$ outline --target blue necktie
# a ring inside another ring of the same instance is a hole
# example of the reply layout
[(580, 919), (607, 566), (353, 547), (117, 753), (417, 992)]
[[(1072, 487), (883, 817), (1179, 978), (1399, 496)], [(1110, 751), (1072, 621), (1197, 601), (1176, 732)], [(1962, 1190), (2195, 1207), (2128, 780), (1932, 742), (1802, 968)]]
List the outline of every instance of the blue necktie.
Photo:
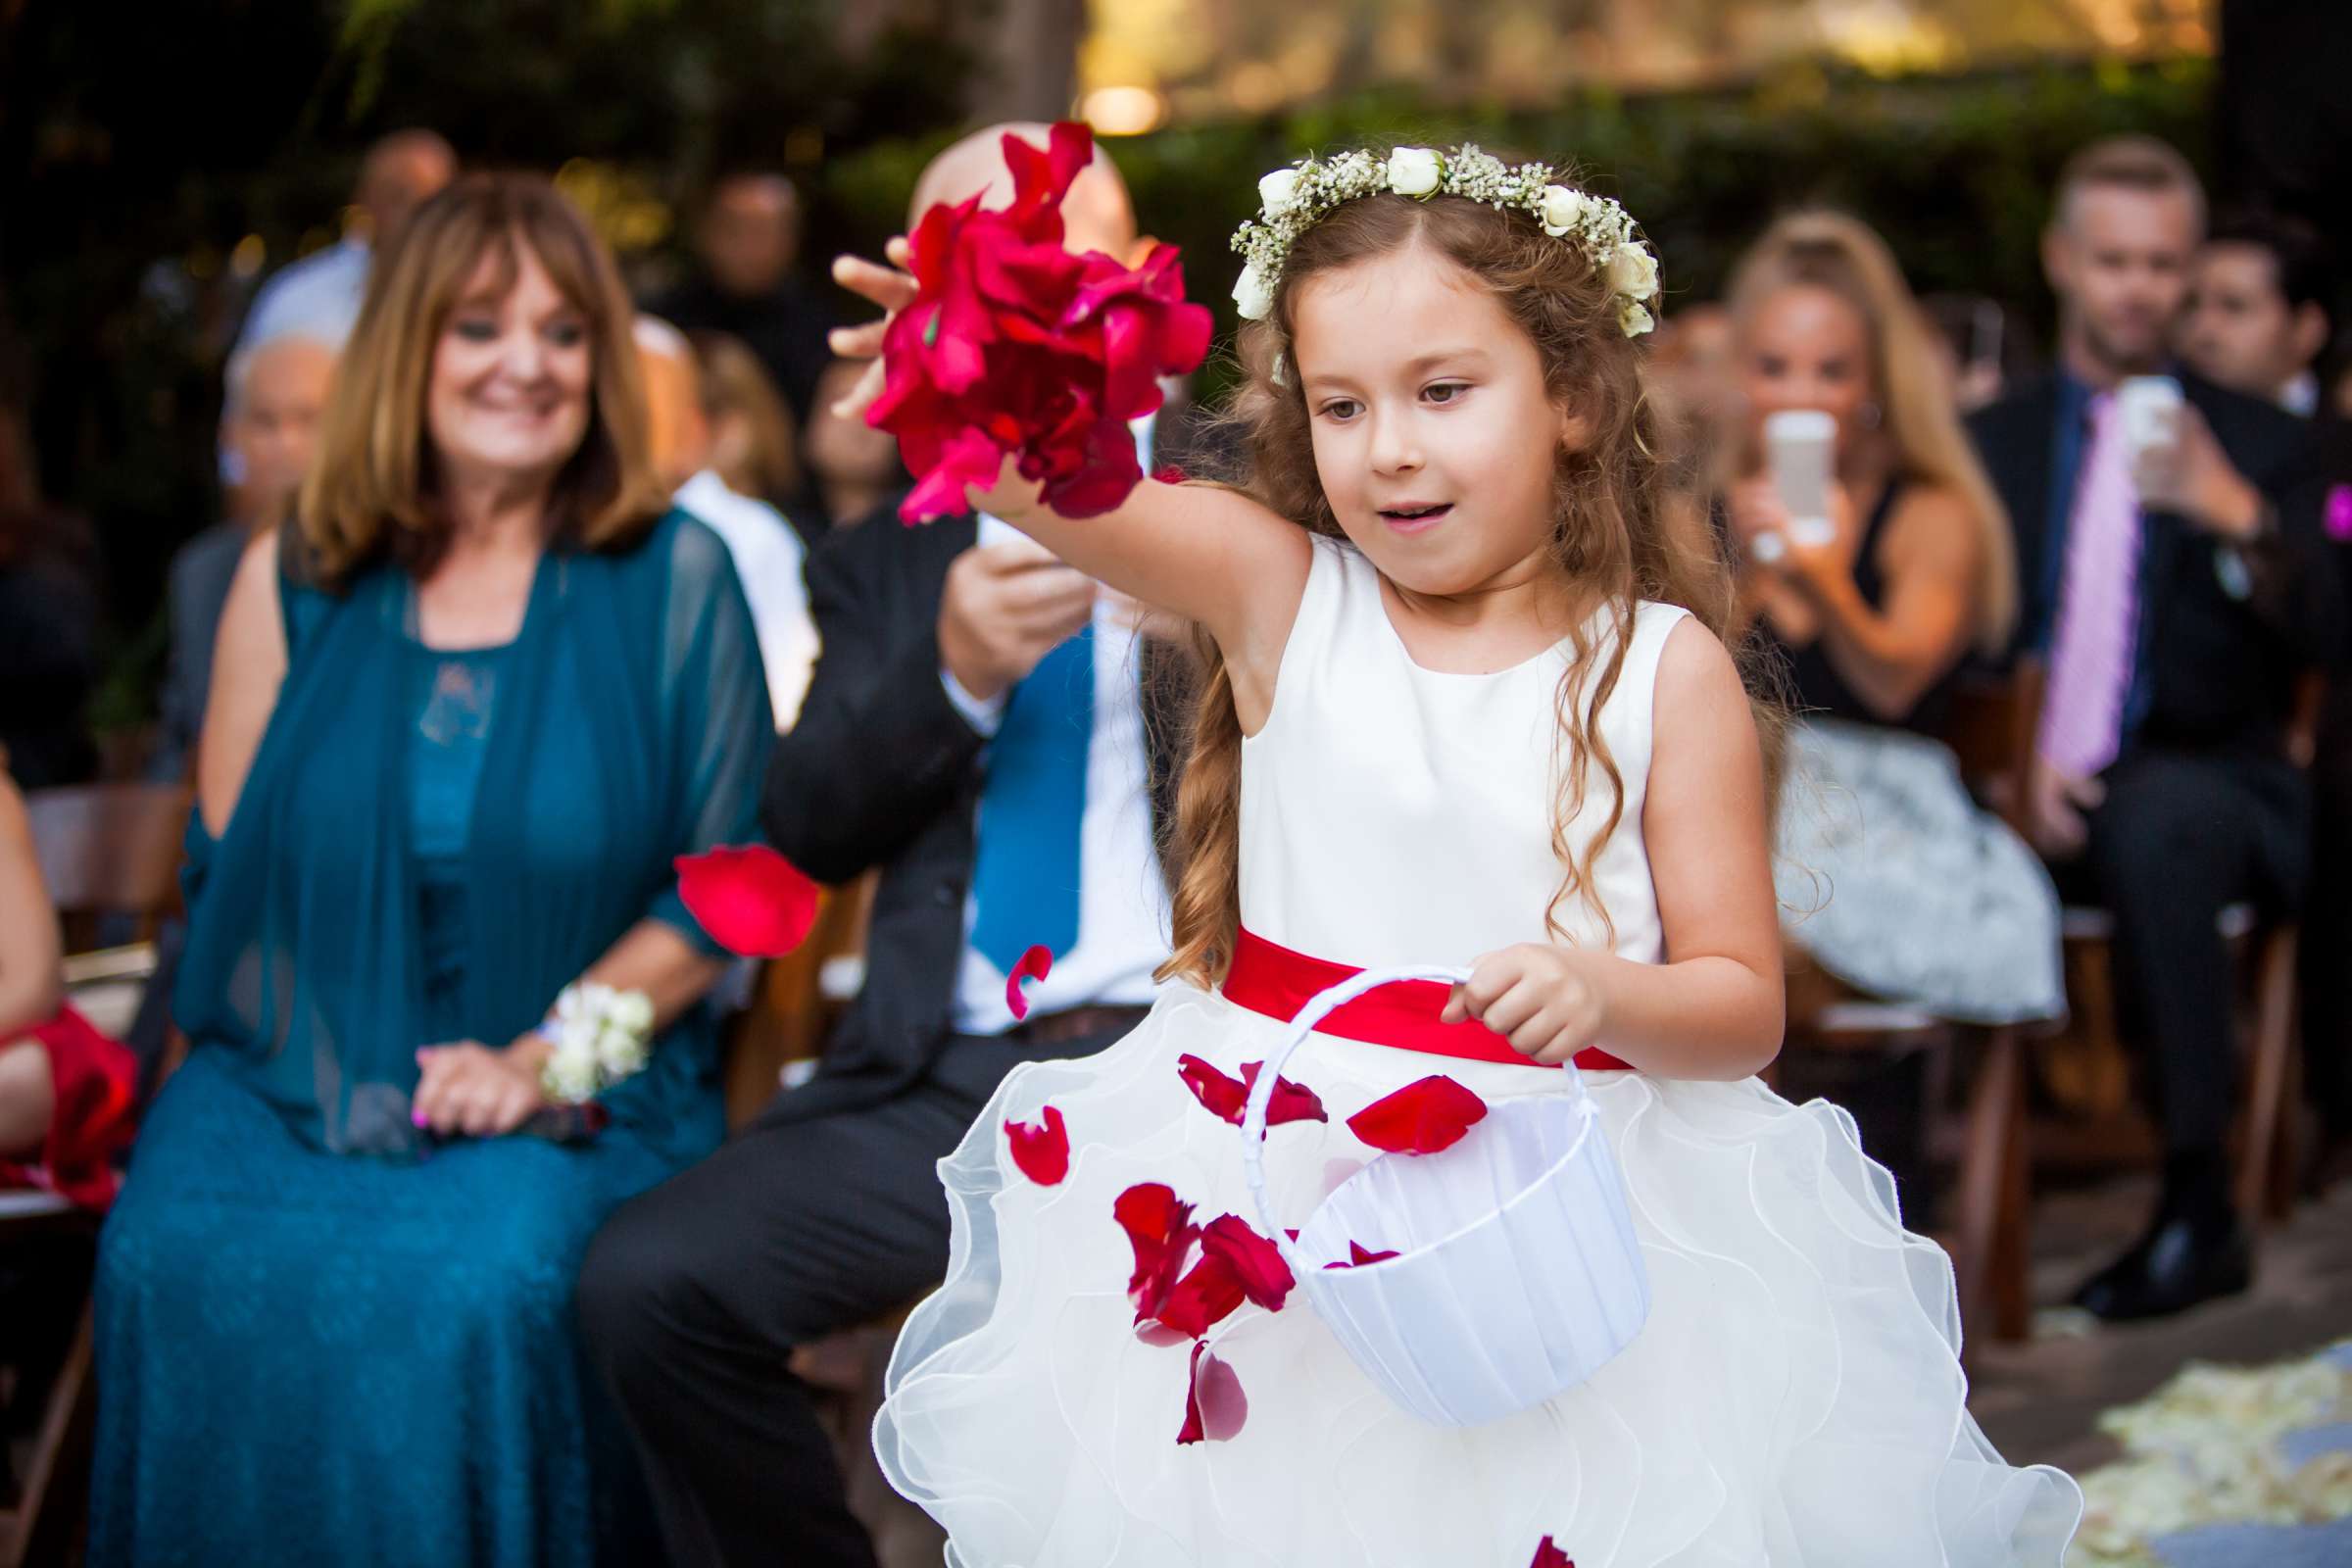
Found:
[(1094, 703), (1094, 637), (1091, 623), (1049, 653), (1013, 690), (989, 754), (977, 821), (972, 946), (1006, 974), (1030, 946), (1041, 943), (1059, 957), (1074, 946), (1079, 930), (1082, 828)]

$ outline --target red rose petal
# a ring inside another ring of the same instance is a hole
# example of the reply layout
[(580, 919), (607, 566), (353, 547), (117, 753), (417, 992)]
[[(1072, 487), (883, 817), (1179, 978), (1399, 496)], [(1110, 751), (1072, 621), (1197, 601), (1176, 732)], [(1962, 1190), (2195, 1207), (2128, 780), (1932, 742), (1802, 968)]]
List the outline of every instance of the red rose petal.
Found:
[(1171, 463), (1161, 465), (1152, 475), (1152, 479), (1160, 483), (1174, 485), (1187, 483), (1189, 476), (1180, 466)]
[(1006, 993), (1007, 1006), (1016, 1020), (1025, 1019), (1029, 1011), (1028, 1000), (1022, 989), (1022, 981), (1033, 978), (1041, 983), (1050, 977), (1054, 957), (1045, 945), (1033, 945), (1019, 958), (1007, 978)]
[(1226, 1257), (1203, 1255), (1167, 1294), (1154, 1315), (1164, 1326), (1198, 1339), (1239, 1307), (1247, 1298), (1245, 1286)]
[(1137, 1308), (1136, 1322), (1158, 1318), (1167, 1297), (1171, 1294), (1198, 1229), (1189, 1222), (1193, 1206), (1177, 1199), (1171, 1188), (1159, 1182), (1132, 1185), (1114, 1201), (1113, 1217), (1127, 1233), (1136, 1261), (1127, 1289)]
[(1431, 1075), (1397, 1090), (1348, 1118), (1348, 1126), (1362, 1142), (1386, 1152), (1419, 1154), (1435, 1153), (1451, 1146), (1488, 1113), (1485, 1101), (1457, 1082), (1442, 1075)]
[(1042, 1126), (1006, 1120), (1004, 1126), (1014, 1163), (1029, 1180), (1045, 1186), (1058, 1185), (1068, 1172), (1070, 1151), (1064, 1118), (1056, 1106), (1044, 1105)]
[(1345, 1261), (1335, 1260), (1324, 1265), (1325, 1270), (1346, 1269), (1378, 1262), (1400, 1255), (1398, 1251), (1392, 1250), (1375, 1251), (1368, 1250), (1350, 1239), (1349, 1245), (1349, 1258)]
[[(1240, 1080), (1232, 1078), (1199, 1056), (1189, 1054), (1179, 1056), (1179, 1075), (1202, 1106), (1229, 1123), (1240, 1126), (1246, 1102), (1262, 1062), (1244, 1063)], [(1289, 1078), (1278, 1078), (1266, 1117), (1269, 1128), (1300, 1120), (1325, 1121), (1328, 1117), (1318, 1096)]]
[(1280, 1311), (1296, 1280), (1278, 1247), (1236, 1215), (1226, 1214), (1204, 1226), (1201, 1239), (1204, 1258), (1217, 1258), (1229, 1267), (1248, 1300), (1269, 1311)]
[(1229, 1440), (1242, 1429), (1248, 1414), (1247, 1398), (1233, 1367), (1210, 1352), (1204, 1343), (1196, 1343), (1189, 1365), (1186, 1415), (1176, 1442), (1181, 1446)]
[(738, 956), (778, 958), (801, 946), (814, 923), (821, 897), (820, 886), (764, 844), (737, 847), (717, 847), (699, 855), (675, 858), (679, 898), (713, 942)]
[(1573, 1560), (1555, 1544), (1551, 1537), (1547, 1536), (1543, 1539), (1528, 1568), (1576, 1568)]

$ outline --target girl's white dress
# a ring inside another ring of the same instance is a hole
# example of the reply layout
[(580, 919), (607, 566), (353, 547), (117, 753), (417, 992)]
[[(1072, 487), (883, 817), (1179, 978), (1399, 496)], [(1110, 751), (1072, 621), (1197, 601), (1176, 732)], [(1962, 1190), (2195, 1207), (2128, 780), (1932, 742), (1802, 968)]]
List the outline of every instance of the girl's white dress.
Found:
[[(2004, 1464), (1966, 1411), (1952, 1273), (1942, 1251), (1900, 1226), (1891, 1184), (1834, 1105), (1790, 1105), (1758, 1083), (1666, 1082), (1622, 1069), (1586, 1074), (1620, 1161), (1652, 1286), (1652, 1313), (1635, 1343), (1586, 1384), (1518, 1415), (1469, 1430), (1431, 1427), (1396, 1407), (1365, 1379), (1298, 1292), (1275, 1313), (1247, 1303), (1209, 1331), (1213, 1352), (1239, 1375), (1248, 1416), (1229, 1439), (1178, 1445), (1188, 1412), (1189, 1346), (1138, 1333), (1127, 1288), (1135, 1258), (1112, 1204), (1131, 1185), (1165, 1182), (1205, 1220), (1230, 1212), (1262, 1229), (1243, 1183), (1239, 1131), (1199, 1102), (1177, 1072), (1189, 1053), (1235, 1078), (1278, 1044), (1282, 1021), (1177, 983), (1134, 1033), (1098, 1056), (1022, 1065), (941, 1169), (956, 1222), (947, 1282), (909, 1317), (892, 1359), (874, 1440), (885, 1475), (950, 1532), (949, 1562), (974, 1568), (1390, 1565), (1529, 1568), (1544, 1542), (1584, 1568), (1676, 1564), (2059, 1565), (2082, 1504), (2066, 1474)], [(1374, 568), (1349, 547), (1320, 538), (1266, 726), (1243, 748), (1241, 897), (1245, 929), (1285, 949), (1356, 967), (1470, 960), (1511, 943), (1541, 940), (1560, 873), (1552, 845), (1555, 706), (1565, 647), (1493, 675), (1433, 673), (1412, 662), (1387, 614)], [(1318, 1032), (1284, 1073), (1319, 1095), (1330, 1117), (1273, 1128), (1265, 1155), (1273, 1202), (1289, 1228), (1373, 1154), (1346, 1124), (1366, 1103), (1438, 1071), (1489, 1101), (1566, 1092), (1562, 1074), (1523, 1062), (1461, 1059)], [(1599, 728), (1624, 777), (1624, 815), (1593, 870), (1619, 956), (1659, 962), (1663, 939), (1642, 833), (1656, 665), (1681, 610), (1644, 603)], [(1065, 1179), (1040, 1186), (1012, 1161), (1005, 1122), (1040, 1123), (1049, 1104), (1062, 1113), (1072, 1152)], [(1557, 912), (1582, 945), (1610, 941), (1573, 898)], [(1581, 844), (1609, 803), (1598, 773), (1570, 842)]]

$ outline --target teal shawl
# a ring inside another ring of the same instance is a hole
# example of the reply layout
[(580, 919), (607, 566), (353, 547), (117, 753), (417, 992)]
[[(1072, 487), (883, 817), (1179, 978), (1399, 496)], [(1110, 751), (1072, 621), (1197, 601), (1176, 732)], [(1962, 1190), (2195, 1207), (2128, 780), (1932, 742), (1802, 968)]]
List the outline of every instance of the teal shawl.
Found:
[[(534, 1026), (566, 985), (641, 918), (661, 919), (717, 956), (677, 897), (673, 858), (756, 836), (757, 798), (773, 728), (753, 620), (724, 544), (700, 522), (673, 511), (631, 547), (598, 554), (551, 546), (539, 564), (518, 640), (507, 652), (464, 853), (462, 1033), (499, 1047)], [(381, 564), (334, 595), (280, 573), (289, 668), (232, 817), (217, 842), (197, 815), (188, 834), (189, 937), (174, 995), (174, 1014), (196, 1050), (220, 1052), (305, 1141), (333, 1152), (403, 1154), (418, 1147), (409, 1117), (417, 1047), (430, 1043), (423, 974), (427, 941), (410, 843), (410, 737), (419, 718), (409, 673), (416, 648), (415, 586), (406, 571)], [(648, 1068), (604, 1096), (617, 1128), (682, 1159), (719, 1136), (714, 1019), (697, 1005), (656, 1040)]]

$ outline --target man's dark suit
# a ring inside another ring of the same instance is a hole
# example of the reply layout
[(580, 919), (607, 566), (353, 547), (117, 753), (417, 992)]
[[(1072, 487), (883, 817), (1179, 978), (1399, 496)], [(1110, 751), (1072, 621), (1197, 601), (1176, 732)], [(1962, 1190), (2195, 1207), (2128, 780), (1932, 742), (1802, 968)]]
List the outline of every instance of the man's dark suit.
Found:
[[(792, 1348), (907, 1304), (943, 1273), (950, 1218), (933, 1165), (953, 1149), (1005, 1073), (1025, 1056), (1084, 1054), (1116, 1039), (1117, 1029), (1038, 1045), (1015, 1038), (956, 1035), (954, 1011), (984, 743), (945, 695), (936, 630), (949, 566), (976, 538), (972, 517), (907, 530), (886, 511), (812, 553), (807, 576), (823, 649), (800, 719), (772, 756), (761, 820), (775, 847), (817, 879), (840, 884), (879, 867), (863, 987), (809, 1084), (787, 1093), (710, 1159), (622, 1209), (593, 1244), (578, 1290), (590, 1347), (627, 1409), (648, 1466), (673, 1557), (689, 1563), (869, 1564), (871, 1550), (846, 1505), (828, 1440), (785, 1362)], [(1151, 721), (1165, 703), (1146, 701), (1155, 811), (1165, 820), (1175, 725)], [(1147, 698), (1165, 696), (1163, 662), (1140, 643)]]
[[(2233, 563), (2221, 542), (2178, 514), (2145, 513), (2133, 675), (2121, 753), (2103, 776), (2105, 800), (2087, 815), (2090, 842), (2082, 862), (2055, 868), (2070, 893), (2101, 903), (2115, 917), (2120, 1004), (2134, 1034), (2154, 1045), (2169, 1152), (2214, 1186), (2231, 1102), (2230, 977), (2227, 950), (2214, 925), (2221, 907), (2243, 899), (2289, 909), (2301, 899), (2308, 857), (2308, 785), (2285, 754), (2284, 737), (2299, 671), (2334, 657), (2344, 627), (2340, 592), (2322, 544), (2320, 470), (2303, 424), (2277, 409), (2183, 374), (2182, 387), (2234, 467), (2270, 500), (2277, 525)], [(2014, 526), (2023, 584), (2018, 649), (2046, 655), (2061, 586), (2071, 499), (2053, 481), (2065, 397), (2055, 379), (2028, 388), (1973, 416), (1972, 432)]]

